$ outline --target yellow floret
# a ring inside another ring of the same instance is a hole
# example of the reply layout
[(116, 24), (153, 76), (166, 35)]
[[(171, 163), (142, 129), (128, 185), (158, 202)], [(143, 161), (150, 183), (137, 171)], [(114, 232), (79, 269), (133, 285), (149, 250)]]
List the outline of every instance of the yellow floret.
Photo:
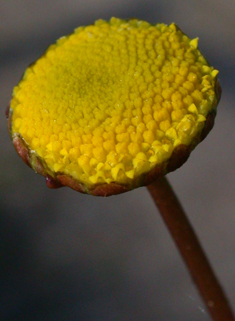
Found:
[(21, 82), (14, 89), (10, 108), (13, 112), (12, 123), (12, 134), (22, 136), (28, 147), (43, 159), (48, 169), (54, 173), (62, 172), (89, 186), (94, 184), (116, 182), (124, 184), (159, 165), (170, 157), (175, 147), (182, 144), (189, 145), (202, 130), (208, 114), (216, 105), (215, 83), (218, 72), (206, 62), (198, 49), (198, 38), (191, 40), (179, 30), (175, 24), (168, 25), (162, 24), (153, 25), (136, 19), (126, 20), (113, 18), (109, 21), (98, 20), (94, 25), (77, 28), (73, 34), (59, 39), (56, 44), (50, 46), (45, 54), (34, 64), (28, 67)]

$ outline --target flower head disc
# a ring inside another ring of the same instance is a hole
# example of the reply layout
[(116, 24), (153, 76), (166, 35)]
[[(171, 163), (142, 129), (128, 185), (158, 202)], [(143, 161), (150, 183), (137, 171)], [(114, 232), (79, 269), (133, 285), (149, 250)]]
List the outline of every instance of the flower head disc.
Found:
[(219, 85), (217, 79), (218, 71), (210, 66), (197, 48), (197, 39), (190, 40), (175, 24), (167, 25), (163, 24), (151, 25), (146, 22), (134, 19), (126, 21), (114, 18), (107, 22), (99, 19), (94, 25), (77, 28), (73, 34), (58, 40), (56, 44), (52, 45), (40, 59), (28, 67), (21, 81), (14, 89), (9, 112), (9, 128), (15, 147), (24, 160), (37, 172), (47, 177), (48, 187), (67, 185), (77, 190), (95, 195), (109, 195), (119, 193), (150, 183), (157, 177), (177, 168), (184, 163), (193, 149), (206, 135), (212, 127), (217, 105), (220, 97)]

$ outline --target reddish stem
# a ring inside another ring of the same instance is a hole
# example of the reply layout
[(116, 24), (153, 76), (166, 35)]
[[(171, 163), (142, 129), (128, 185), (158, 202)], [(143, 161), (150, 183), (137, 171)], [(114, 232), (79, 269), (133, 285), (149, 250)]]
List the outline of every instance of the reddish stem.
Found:
[(234, 321), (235, 319), (231, 309), (223, 291), (215, 276), (213, 271), (200, 245), (196, 235), (188, 220), (184, 211), (166, 178), (164, 177), (157, 180), (147, 187), (163, 218), (184, 260), (187, 265), (193, 279), (209, 311), (211, 316), (214, 321)]

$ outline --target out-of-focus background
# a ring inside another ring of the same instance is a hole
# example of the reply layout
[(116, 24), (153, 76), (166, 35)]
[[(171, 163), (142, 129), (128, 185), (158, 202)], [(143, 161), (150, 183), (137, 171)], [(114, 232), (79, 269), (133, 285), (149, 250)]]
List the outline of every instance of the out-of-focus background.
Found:
[(186, 164), (168, 177), (183, 204), (203, 246), (235, 311), (235, 110), (234, 106), (235, 98), (234, 84), (235, 76), (235, 0), (220, 1), (192, 0), (161, 1), (145, 0), (88, 0), (84, 1), (40, 0), (0, 0), (0, 104), (1, 108), (0, 127), (0, 311), (1, 321), (50, 321), (54, 320), (61, 321), (170, 321), (181, 320), (206, 321), (210, 319), (166, 228), (145, 188), (105, 199), (80, 194), (68, 188), (50, 190), (46, 187), (44, 179), (29, 169), (17, 155), (8, 136), (4, 111), (11, 97), (12, 88), (16, 85), (27, 66), (34, 61), (60, 36), (71, 33), (76, 26), (89, 24), (99, 18), (108, 19), (112, 16), (124, 18), (135, 17), (152, 22), (177, 23), (183, 31), (192, 38), (199, 36), (199, 47), (211, 64), (220, 71), (219, 77), (223, 88), (223, 92), (214, 129), (203, 143), (197, 147)]

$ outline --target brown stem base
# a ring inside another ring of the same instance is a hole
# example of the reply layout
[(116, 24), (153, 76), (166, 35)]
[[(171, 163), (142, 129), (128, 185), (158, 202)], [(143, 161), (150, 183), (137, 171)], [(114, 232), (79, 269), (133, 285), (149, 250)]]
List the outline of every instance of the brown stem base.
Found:
[(196, 235), (187, 218), (177, 198), (167, 180), (164, 176), (147, 187), (163, 218), (184, 260), (187, 265), (193, 279), (209, 311), (211, 316), (214, 321), (234, 321), (235, 319), (231, 309), (223, 291), (215, 276), (213, 271), (200, 245)]

